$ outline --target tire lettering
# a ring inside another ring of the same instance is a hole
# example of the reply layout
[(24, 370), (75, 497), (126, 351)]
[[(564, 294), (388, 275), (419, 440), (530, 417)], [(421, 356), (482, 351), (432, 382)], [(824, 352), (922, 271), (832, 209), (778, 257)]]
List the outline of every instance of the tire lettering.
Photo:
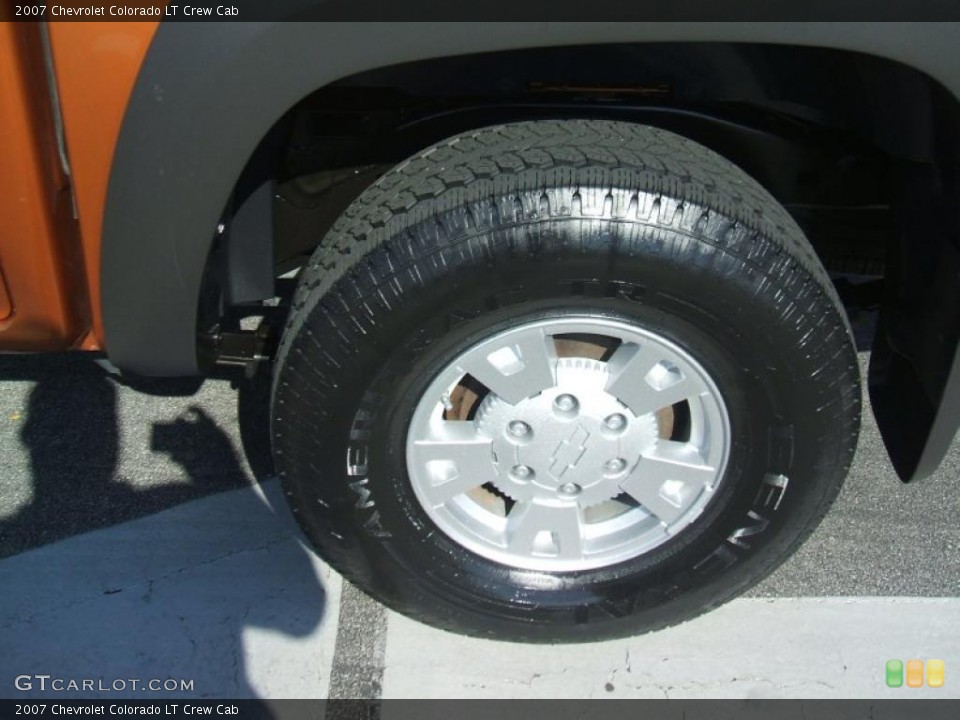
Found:
[(753, 524), (746, 525), (735, 530), (727, 539), (728, 542), (738, 547), (749, 549), (750, 545), (745, 539), (762, 533), (769, 525), (770, 521), (752, 510), (747, 513), (748, 519), (752, 520)]
[(358, 498), (354, 506), (357, 509), (367, 509), (372, 508), (376, 505), (371, 499), (371, 492), (368, 487), (368, 478), (364, 477), (359, 480), (349, 483), (349, 487), (357, 494)]
[(358, 440), (364, 441), (370, 438), (370, 433), (369, 429), (372, 424), (372, 414), (361, 408), (357, 413), (351, 426), (349, 438), (353, 441)]
[(643, 300), (647, 292), (646, 287), (639, 284), (617, 280), (608, 282), (603, 282), (595, 280), (577, 280), (566, 283), (569, 295), (600, 298), (614, 298), (626, 300), (632, 302), (638, 302)]
[[(383, 528), (379, 514), (369, 486), (369, 448), (365, 441), (370, 437), (369, 428), (373, 421), (374, 413), (361, 408), (355, 416), (350, 431), (350, 441), (347, 446), (346, 459), (346, 473), (349, 478), (357, 478), (348, 483), (350, 490), (357, 495), (353, 507), (359, 511), (373, 510), (362, 523), (362, 528), (372, 536), (378, 538), (388, 538), (392, 535)], [(363, 400), (376, 402), (379, 397), (368, 393)]]
[(693, 567), (694, 572), (709, 574), (724, 571), (738, 562), (741, 558), (732, 548), (748, 550), (753, 546), (747, 539), (756, 537), (766, 531), (771, 523), (770, 518), (760, 514), (760, 510), (778, 510), (790, 481), (784, 474), (768, 473), (763, 476), (763, 482), (754, 502), (756, 508), (748, 511), (746, 518), (747, 522), (733, 531), (722, 545)]
[[(645, 590), (624, 598), (615, 599), (607, 598), (596, 604), (596, 610), (606, 616), (616, 619), (632, 615), (640, 609), (656, 605), (665, 600), (673, 599), (683, 591), (679, 585), (666, 585), (650, 590)], [(580, 622), (586, 622), (588, 618), (584, 617)]]
[(794, 425), (774, 425), (769, 428), (768, 459), (768, 466), (773, 467), (789, 468), (793, 465), (794, 445)]
[(613, 297), (626, 300), (633, 302), (638, 302), (642, 300), (646, 294), (646, 287), (637, 284), (625, 282), (613, 282)]
[(354, 477), (367, 475), (367, 445), (356, 443), (351, 443), (347, 449), (347, 474)]
[(379, 511), (374, 511), (364, 523), (363, 526), (365, 530), (374, 537), (385, 539), (392, 538), (391, 533), (383, 528), (381, 524)]
[(764, 476), (763, 485), (758, 493), (755, 503), (759, 505), (763, 509), (769, 509), (771, 505), (774, 511), (778, 510), (787, 489), (789, 483), (789, 479), (786, 475), (768, 473)]
[(611, 618), (617, 619), (625, 617), (633, 613), (637, 604), (636, 597), (632, 596), (619, 600), (604, 600), (596, 605), (596, 609), (605, 615)]
[(409, 342), (406, 343), (406, 349), (412, 353), (419, 353), (429, 348), (433, 344), (433, 339), (427, 331), (421, 329), (416, 332)]
[(455, 309), (448, 312), (446, 316), (446, 323), (447, 331), (465, 322), (475, 319), (480, 315), (480, 311), (472, 309), (468, 310), (460, 309)]
[(737, 563), (739, 559), (736, 553), (732, 550), (728, 544), (724, 543), (717, 548), (709, 555), (694, 566), (693, 571), (709, 575), (723, 571)]

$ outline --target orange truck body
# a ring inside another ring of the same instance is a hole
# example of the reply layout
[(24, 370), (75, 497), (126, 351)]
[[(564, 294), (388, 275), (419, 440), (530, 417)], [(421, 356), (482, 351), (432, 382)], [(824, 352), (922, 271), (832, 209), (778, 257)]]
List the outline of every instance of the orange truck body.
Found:
[[(103, 213), (114, 147), (133, 84), (158, 22), (63, 22), (44, 25), (32, 23), (0, 23), (0, 134), (4, 139), (4, 163), (0, 164), (0, 216), (4, 221), (0, 236), (0, 351), (52, 351), (70, 349), (99, 349), (104, 342), (100, 306), (99, 254)], [(61, 156), (56, 97), (59, 103), (66, 152)], [(46, 47), (43, 32), (49, 33)]]

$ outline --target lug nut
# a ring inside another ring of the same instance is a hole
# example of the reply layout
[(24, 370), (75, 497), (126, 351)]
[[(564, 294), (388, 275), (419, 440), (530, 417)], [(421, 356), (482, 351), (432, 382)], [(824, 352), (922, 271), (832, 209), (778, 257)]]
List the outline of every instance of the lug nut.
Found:
[(624, 415), (619, 413), (615, 413), (607, 417), (604, 421), (604, 426), (608, 431), (618, 432), (622, 430), (626, 427), (627, 421)]
[(581, 486), (575, 483), (566, 483), (558, 488), (558, 493), (563, 496), (572, 497), (578, 495), (582, 490)]
[(511, 474), (514, 479), (521, 481), (529, 481), (534, 477), (535, 473), (533, 469), (525, 465), (516, 465), (511, 470)]
[(508, 431), (510, 435), (516, 438), (522, 438), (526, 437), (530, 434), (531, 430), (530, 426), (524, 422), (520, 421), (514, 421), (508, 424)]
[(621, 472), (627, 467), (627, 462), (621, 458), (616, 458), (608, 461), (604, 464), (604, 471), (608, 474), (613, 475)]
[(562, 411), (567, 412), (573, 411), (577, 408), (579, 403), (573, 395), (567, 394), (561, 394), (554, 401), (557, 408)]

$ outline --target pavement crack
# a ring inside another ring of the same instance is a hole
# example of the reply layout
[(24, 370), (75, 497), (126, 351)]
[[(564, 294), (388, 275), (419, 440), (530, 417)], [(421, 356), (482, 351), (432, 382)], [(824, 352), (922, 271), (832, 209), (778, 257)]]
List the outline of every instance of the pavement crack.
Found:
[(178, 569), (160, 576), (152, 580), (158, 581), (167, 579), (191, 570), (203, 567), (237, 556), (249, 553), (254, 553), (266, 550), (287, 541), (290, 538), (284, 537), (265, 544), (231, 551), (197, 563), (186, 565)]
[(143, 603), (149, 603), (151, 600), (153, 591), (154, 581), (153, 579), (147, 579), (147, 586), (142, 596)]
[(239, 693), (241, 688), (240, 672), (241, 674), (240, 650), (239, 643), (233, 643), (232, 671), (233, 681), (239, 697)]
[[(691, 691), (710, 692), (744, 683), (764, 685), (774, 689), (779, 693), (788, 693), (792, 690), (801, 688), (806, 689), (812, 685), (822, 687), (831, 691), (837, 691), (836, 687), (828, 683), (818, 680), (789, 683), (777, 682), (768, 678), (756, 676), (733, 676), (728, 679), (707, 682), (695, 681), (689, 681), (675, 685), (662, 685), (654, 681), (648, 684), (664, 694), (665, 699), (670, 699), (671, 693), (683, 695)], [(649, 686), (635, 684), (633, 689), (644, 689)]]
[(196, 657), (197, 653), (197, 643), (193, 637), (191, 629), (187, 625), (185, 616), (181, 615), (179, 617), (179, 623), (184, 634), (191, 646), (191, 657)]
[[(153, 578), (145, 578), (120, 587), (112, 586), (109, 596), (119, 595), (126, 591), (146, 586), (141, 596), (143, 602), (147, 603), (151, 602), (153, 591), (156, 584), (195, 569), (204, 567), (230, 558), (248, 553), (255, 553), (267, 550), (288, 541), (289, 537), (283, 537), (273, 541), (257, 546), (230, 551), (191, 565), (185, 565), (177, 569)], [(95, 593), (62, 603), (25, 616), (14, 617), (0, 625), (0, 630), (8, 630), (18, 625), (31, 624), (38, 620), (108, 596), (99, 588)]]

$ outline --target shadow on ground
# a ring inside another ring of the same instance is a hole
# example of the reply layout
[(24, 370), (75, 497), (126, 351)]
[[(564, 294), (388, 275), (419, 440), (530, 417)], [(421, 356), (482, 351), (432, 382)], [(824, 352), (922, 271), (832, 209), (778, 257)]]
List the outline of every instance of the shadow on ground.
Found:
[[(25, 674), (34, 685), (23, 697), (33, 700), (76, 698), (122, 699), (246, 698), (318, 695), (328, 662), (316, 649), (314, 636), (324, 620), (327, 598), (320, 564), (303, 546), (275, 481), (265, 484), (266, 495), (254, 486), (206, 498), (100, 532), (78, 536), (0, 561), (0, 648), (0, 696), (15, 697), (14, 679)], [(41, 688), (37, 674), (60, 680), (60, 687)], [(92, 679), (97, 684), (85, 690), (82, 679)], [(150, 692), (151, 681), (160, 692)]]
[[(133, 391), (180, 399), (163, 406), (176, 416), (171, 420), (130, 411), (126, 403), (145, 403), (86, 356), (0, 357), (0, 382), (21, 416), (8, 425), (9, 456), (20, 457), (19, 478), (31, 484), (31, 500), (0, 522), (0, 608), (0, 695), (14, 697), (13, 678), (22, 674), (110, 683), (127, 679), (192, 682), (190, 689), (151, 693), (127, 684), (120, 690), (41, 692), (35, 683), (29, 698), (97, 697), (250, 698), (259, 695), (250, 666), (267, 659), (303, 689), (322, 675), (295, 655), (285, 658), (275, 648), (315, 632), (324, 617), (326, 593), (318, 574), (319, 565), (303, 545), (276, 482), (256, 486), (271, 470), (265, 442), (265, 383), (243, 386), (240, 398), (241, 442), (251, 456), (246, 464), (229, 433), (213, 417), (235, 397), (224, 386), (214, 394), (221, 408), (211, 407), (198, 382), (138, 381)], [(122, 476), (123, 437), (138, 437), (133, 464), (127, 455), (125, 471), (155, 477), (151, 484)], [(131, 428), (131, 419), (149, 422), (150, 428)], [(126, 409), (120, 428), (120, 394)]]
[[(119, 473), (121, 427), (118, 420), (118, 394), (125, 383), (138, 393), (170, 397), (190, 398), (202, 387), (199, 380), (138, 380), (131, 384), (110, 375), (88, 357), (77, 355), (0, 357), (0, 381), (32, 382), (19, 431), (19, 441), (28, 453), (32, 500), (13, 515), (0, 520), (0, 558), (84, 532), (130, 520), (217, 492), (248, 486), (254, 481), (226, 432), (198, 402), (191, 402), (174, 421), (152, 422), (149, 450), (155, 455), (163, 455), (182, 469), (183, 481), (138, 488)], [(271, 469), (265, 433), (267, 419), (265, 381), (243, 384), (240, 394), (241, 437), (257, 480), (269, 476)]]

